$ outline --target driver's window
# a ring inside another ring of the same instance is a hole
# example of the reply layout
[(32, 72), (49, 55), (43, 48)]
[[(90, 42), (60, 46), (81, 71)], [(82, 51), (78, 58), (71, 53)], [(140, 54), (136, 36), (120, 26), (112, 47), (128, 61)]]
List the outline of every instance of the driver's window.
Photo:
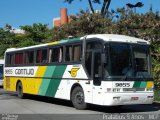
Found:
[(93, 63), (94, 67), (93, 76), (94, 81), (94, 85), (100, 85), (101, 84), (102, 74), (102, 70), (101, 57), (101, 53), (100, 52), (96, 52), (95, 54), (94, 52), (94, 65)]
[(93, 51), (100, 49), (102, 49), (102, 45), (100, 41), (99, 43), (98, 39), (97, 41), (91, 41), (87, 42), (86, 47), (85, 62), (85, 67), (90, 78), (92, 78), (92, 72), (93, 70), (92, 65), (92, 61)]

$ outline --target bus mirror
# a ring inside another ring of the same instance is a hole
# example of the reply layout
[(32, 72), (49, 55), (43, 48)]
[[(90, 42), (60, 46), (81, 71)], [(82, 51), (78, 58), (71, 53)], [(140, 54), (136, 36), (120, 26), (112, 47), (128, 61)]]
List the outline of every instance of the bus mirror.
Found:
[(107, 63), (107, 61), (105, 53), (102, 53), (101, 57), (102, 59), (102, 63)]

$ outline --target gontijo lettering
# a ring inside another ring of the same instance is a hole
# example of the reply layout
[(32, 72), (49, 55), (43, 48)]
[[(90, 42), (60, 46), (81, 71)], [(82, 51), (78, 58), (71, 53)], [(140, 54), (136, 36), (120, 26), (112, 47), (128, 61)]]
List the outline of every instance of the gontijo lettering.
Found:
[(15, 74), (18, 75), (34, 75), (34, 69), (30, 68), (32, 69), (15, 69)]

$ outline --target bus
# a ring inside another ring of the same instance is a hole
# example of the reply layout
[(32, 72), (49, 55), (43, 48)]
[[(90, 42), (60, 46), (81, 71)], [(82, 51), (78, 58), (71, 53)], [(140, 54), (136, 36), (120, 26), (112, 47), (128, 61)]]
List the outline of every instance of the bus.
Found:
[(57, 41), (50, 43), (43, 44), (21, 48), (11, 48), (6, 50), (5, 55), (5, 66), (4, 89), (8, 91), (17, 91), (18, 97), (23, 98), (27, 94), (46, 96), (60, 99), (71, 100), (73, 105), (77, 109), (86, 109), (88, 104), (93, 104), (105, 106), (117, 106), (139, 104), (152, 104), (154, 96), (153, 87), (154, 85), (151, 70), (151, 57), (150, 46), (149, 42), (145, 40), (127, 36), (123, 35), (113, 34), (96, 34), (92, 35), (87, 35), (83, 37), (79, 38), (75, 38), (66, 40)]
[(3, 70), (4, 72), (3, 68), (4, 64), (4, 60), (2, 59), (0, 59), (0, 86), (3, 86)]

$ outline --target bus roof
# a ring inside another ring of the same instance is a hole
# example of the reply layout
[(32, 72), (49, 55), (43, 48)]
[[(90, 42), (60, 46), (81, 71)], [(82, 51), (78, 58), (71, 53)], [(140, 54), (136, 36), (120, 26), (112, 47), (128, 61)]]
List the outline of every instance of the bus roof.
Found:
[(65, 43), (73, 41), (80, 40), (80, 38), (75, 38), (73, 39), (64, 40), (56, 41), (49, 43), (37, 45), (27, 47), (19, 48), (9, 48), (5, 51), (7, 52), (18, 51), (23, 50), (27, 49), (25, 50), (35, 48), (44, 47), (49, 45), (53, 45), (58, 44)]
[(134, 43), (139, 43), (150, 44), (148, 41), (138, 38), (128, 36), (124, 35), (112, 34), (97, 34), (95, 35), (89, 35), (85, 38), (99, 38), (104, 40), (105, 41), (121, 42)]
[(95, 34), (93, 35), (87, 35), (83, 37), (79, 38), (70, 39), (66, 40), (62, 40), (49, 43), (37, 45), (27, 47), (19, 48), (10, 48), (5, 51), (7, 52), (16, 51), (28, 49), (35, 48), (43, 47), (45, 46), (57, 44), (65, 43), (78, 40), (82, 40), (84, 38), (98, 38), (103, 40), (107, 42), (108, 41), (113, 42), (111, 41), (116, 42), (135, 43), (140, 43), (149, 44), (149, 42), (145, 40), (137, 38), (124, 35), (112, 34)]

